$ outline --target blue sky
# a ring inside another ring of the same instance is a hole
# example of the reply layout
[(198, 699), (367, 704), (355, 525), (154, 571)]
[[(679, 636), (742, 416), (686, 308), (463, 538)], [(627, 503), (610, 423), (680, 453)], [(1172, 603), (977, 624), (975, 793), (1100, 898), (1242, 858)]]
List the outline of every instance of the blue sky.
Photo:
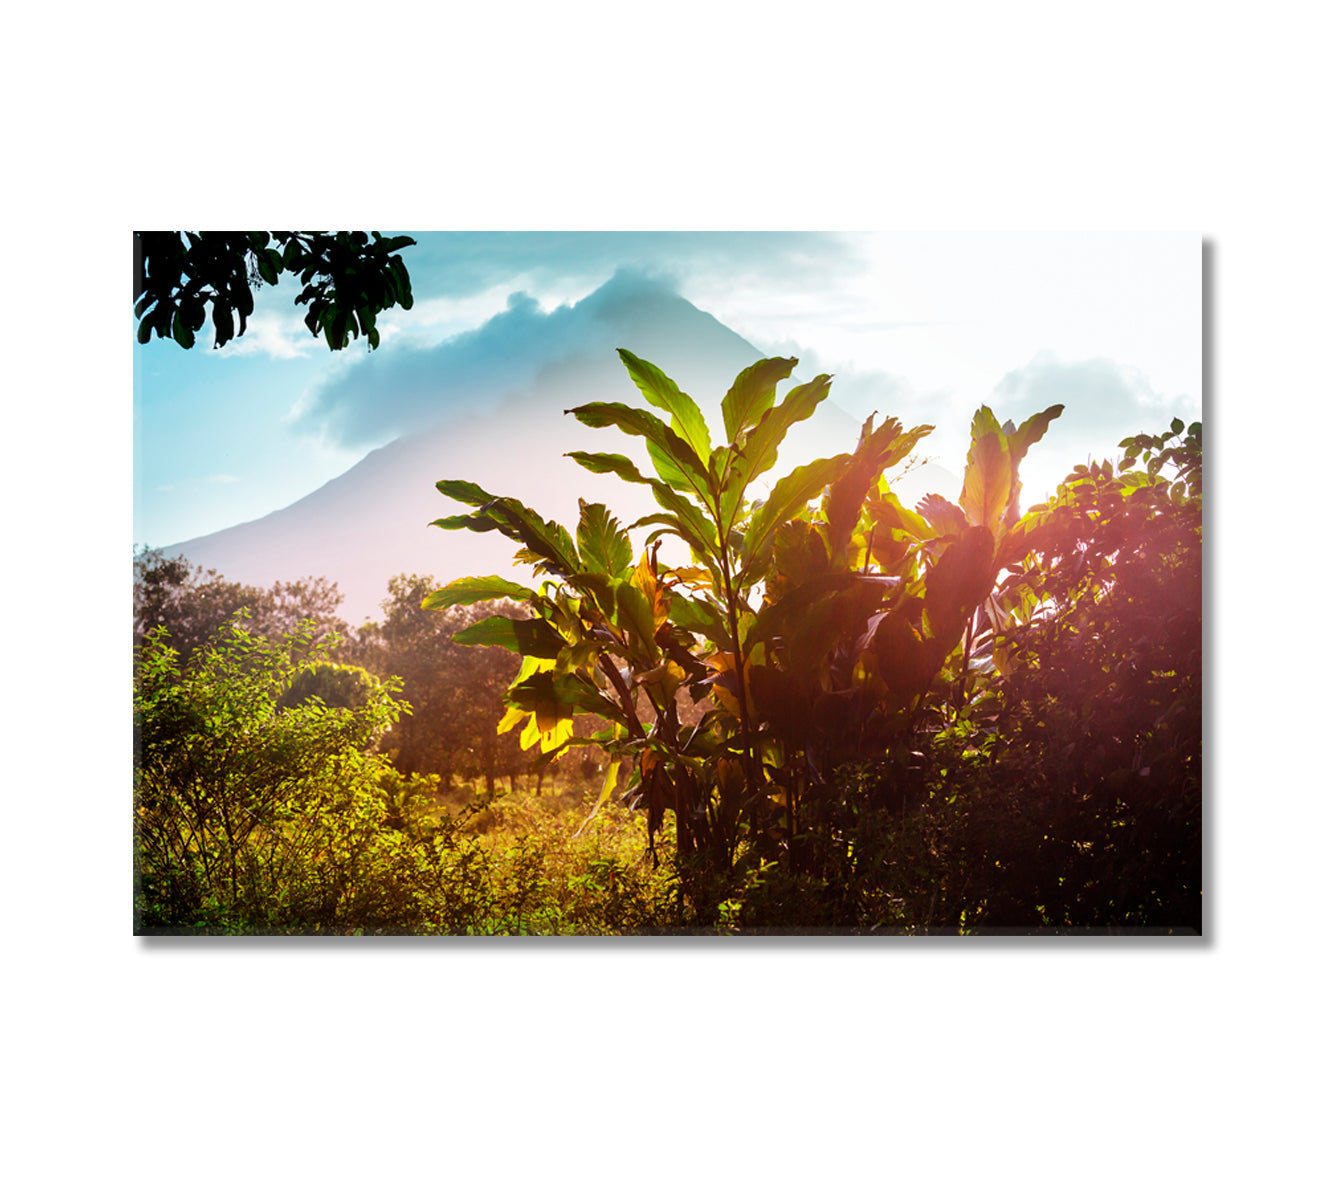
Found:
[[(1164, 429), (1172, 416), (1199, 417), (1201, 389), (1200, 238), (1183, 234), (415, 233), (419, 243), (403, 253), (413, 280), (415, 307), (383, 314), (381, 348), (369, 353), (363, 340), (336, 354), (309, 335), (294, 304), (295, 283), (261, 289), (247, 333), (220, 351), (159, 341), (134, 349), (135, 543), (162, 546), (250, 520), (293, 502), (351, 466), (369, 450), (469, 402), (470, 389), (482, 380), (516, 387), (526, 384), (556, 348), (578, 338), (571, 307), (623, 268), (654, 276), (770, 354), (796, 354), (801, 377), (828, 370), (836, 376), (830, 398), (858, 419), (872, 411), (938, 426), (921, 449), (949, 469), (961, 474), (970, 414), (983, 402), (1016, 422), (1054, 402), (1067, 403), (1066, 413), (1027, 461), (1025, 502), (1041, 499), (1077, 460), (1111, 454), (1120, 436)], [(719, 397), (696, 396), (707, 412)]]

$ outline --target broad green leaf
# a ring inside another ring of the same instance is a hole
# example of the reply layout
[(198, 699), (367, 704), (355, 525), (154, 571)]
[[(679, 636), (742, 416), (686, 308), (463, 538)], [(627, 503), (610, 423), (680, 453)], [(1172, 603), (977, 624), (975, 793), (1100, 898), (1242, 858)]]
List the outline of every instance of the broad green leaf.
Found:
[(192, 348), (194, 343), (194, 335), (188, 326), (180, 309), (178, 307), (172, 320), (172, 334), (177, 343), (186, 349)]
[(426, 610), (444, 610), (456, 605), (469, 605), (490, 600), (506, 598), (528, 603), (536, 603), (539, 597), (531, 589), (493, 575), (484, 577), (467, 577), (459, 579), (433, 592), (423, 600), (421, 607)]
[(920, 426), (905, 435), (898, 419), (886, 419), (878, 428), (874, 424), (874, 417), (868, 417), (861, 430), (857, 446), (845, 471), (830, 487), (824, 507), (831, 553), (838, 560), (846, 554), (852, 534), (858, 523), (867, 494), (888, 469), (909, 454), (918, 440), (931, 430), (932, 426)]
[(925, 541), (934, 535), (932, 528), (922, 516), (906, 508), (898, 499), (892, 490), (884, 488), (877, 499), (869, 500), (867, 506), (869, 514), (878, 524), (883, 523), (890, 529), (901, 530), (917, 541)]
[(1013, 525), (1019, 518), (1020, 491), (1019, 466), (1030, 447), (1038, 442), (1045, 434), (1051, 422), (1062, 414), (1065, 405), (1057, 404), (1031, 417), (1016, 430), (1007, 421), (1006, 432), (1006, 443), (1010, 458), (1011, 482), (1005, 520), (1006, 525)]
[(682, 539), (691, 549), (696, 557), (702, 561), (711, 562), (716, 555), (716, 550), (710, 550), (707, 544), (679, 517), (672, 514), (659, 512), (651, 514), (632, 523), (630, 529), (647, 529), (652, 533), (667, 532)]
[(440, 480), (435, 485), (436, 489), (448, 498), (476, 507), (484, 505), (498, 499), (474, 483), (462, 480)]
[(604, 572), (612, 576), (620, 576), (633, 560), (633, 552), (629, 537), (602, 503), (587, 504), (581, 497), (580, 502), (580, 519), (576, 534), (581, 563), (586, 572)]
[(689, 533), (688, 541), (706, 561), (711, 562), (718, 556), (719, 539), (717, 529), (710, 518), (688, 498), (658, 482), (651, 486), (657, 502), (676, 515), (682, 529)]
[(619, 349), (618, 353), (636, 385), (649, 403), (672, 414), (671, 428), (686, 441), (702, 463), (708, 461), (712, 445), (707, 424), (694, 400), (680, 390), (677, 384), (653, 364), (639, 358), (626, 349)]
[(728, 637), (723, 614), (714, 605), (673, 592), (670, 597), (670, 619), (675, 626), (706, 637), (717, 646), (723, 645)]
[(1003, 429), (989, 408), (983, 405), (975, 415), (972, 426), (972, 435), (960, 505), (971, 524), (994, 530), (1005, 510), (1010, 495), (1011, 477), (1010, 458)]
[(219, 300), (215, 300), (211, 307), (217, 345), (221, 346), (231, 340), (234, 335), (234, 324), (231, 310), (226, 304)]
[(995, 564), (997, 568), (1017, 565), (1028, 555), (1035, 545), (1038, 535), (1038, 527), (1036, 523), (1029, 523), (1025, 520), (1009, 528), (1002, 537), (996, 550)]
[(829, 571), (829, 554), (824, 540), (817, 529), (805, 520), (798, 518), (782, 524), (776, 532), (773, 545), (772, 559), (766, 572), (766, 598), (776, 599), (779, 593), (798, 587)]
[(579, 671), (589, 671), (595, 666), (599, 657), (607, 648), (605, 644), (593, 639), (584, 639), (575, 644), (565, 646), (558, 654), (555, 663), (555, 672), (558, 676)]
[(656, 630), (652, 602), (629, 581), (619, 581), (615, 587), (616, 609), (616, 620), (621, 629), (631, 636), (631, 649), (639, 651), (639, 658), (651, 664), (659, 656), (654, 640)]
[(820, 375), (809, 383), (795, 386), (779, 405), (763, 413), (756, 426), (745, 438), (745, 442), (733, 466), (731, 478), (724, 490), (721, 515), (722, 528), (729, 533), (741, 508), (746, 489), (761, 475), (773, 467), (777, 458), (778, 448), (792, 425), (811, 416), (818, 405), (828, 394), (832, 376)]
[(851, 457), (845, 454), (826, 459), (817, 459), (796, 469), (776, 483), (759, 511), (751, 520), (745, 532), (737, 577), (744, 588), (762, 576), (774, 535), (778, 527), (799, 513), (846, 469)]
[(576, 674), (558, 674), (545, 670), (515, 682), (506, 694), (507, 702), (531, 712), (553, 712), (562, 708), (568, 712), (581, 711), (604, 717), (613, 721), (625, 721), (625, 714), (593, 686)]
[(494, 646), (535, 658), (553, 660), (568, 643), (547, 621), (539, 619), (523, 620), (495, 616), (488, 617), (453, 635), (452, 640), (459, 645)]
[(579, 590), (585, 598), (585, 606), (581, 610), (581, 615), (585, 621), (594, 624), (604, 620), (609, 623), (614, 622), (615, 604), (613, 587), (616, 581), (604, 573), (578, 573), (568, 577), (569, 584)]
[(991, 529), (975, 524), (952, 542), (927, 574), (925, 586), (925, 606), (928, 635), (947, 652), (957, 643), (963, 633), (966, 620), (985, 599), (995, 583), (994, 554), (995, 544)]
[(566, 455), (591, 472), (601, 474), (613, 473), (628, 482), (648, 484), (654, 482), (642, 474), (632, 460), (625, 456), (611, 453), (592, 453), (577, 451)]
[[(793, 630), (813, 608), (818, 600), (867, 582), (854, 574), (845, 570), (824, 573), (804, 583), (785, 594), (781, 599), (761, 609), (744, 641), (744, 652), (747, 657), (758, 643), (772, 639), (774, 635)], [(872, 585), (877, 597), (883, 592), (878, 586)]]
[(672, 487), (688, 489), (703, 497), (709, 493), (707, 471), (702, 460), (687, 442), (653, 414), (618, 403), (595, 402), (569, 410), (583, 423), (594, 428), (613, 426), (630, 435), (643, 437), (651, 459), (662, 480)]
[(282, 266), (281, 256), (277, 250), (270, 248), (256, 251), (256, 263), (258, 271), (264, 281), (270, 285), (276, 285)]
[(1022, 459), (1033, 445), (1037, 445), (1055, 419), (1067, 410), (1064, 404), (1054, 404), (1030, 417), (1013, 433), (1006, 437), (1006, 442), (1010, 449), (1010, 457), (1016, 460)]
[(963, 511), (937, 494), (932, 493), (923, 497), (916, 506), (917, 512), (929, 522), (935, 536), (955, 535), (961, 533), (967, 525), (967, 520)]
[(478, 512), (439, 519), (430, 524), (446, 530), (467, 529), (477, 532), (496, 530), (525, 547), (515, 556), (521, 561), (532, 563), (552, 573), (567, 576), (579, 570), (578, 554), (569, 532), (557, 523), (545, 521), (536, 513), (513, 498), (492, 496), (476, 485), (462, 481), (439, 481), (436, 486), (446, 496), (479, 506)]
[(874, 666), (876, 673), (896, 704), (901, 706), (927, 689), (941, 664), (943, 658), (931, 647), (925, 643), (904, 612), (890, 611), (873, 620), (874, 626), (866, 657)]
[(777, 383), (789, 377), (798, 360), (794, 358), (767, 358), (759, 361), (743, 370), (737, 377), (721, 403), (727, 442), (736, 442), (739, 435), (749, 431), (774, 404)]

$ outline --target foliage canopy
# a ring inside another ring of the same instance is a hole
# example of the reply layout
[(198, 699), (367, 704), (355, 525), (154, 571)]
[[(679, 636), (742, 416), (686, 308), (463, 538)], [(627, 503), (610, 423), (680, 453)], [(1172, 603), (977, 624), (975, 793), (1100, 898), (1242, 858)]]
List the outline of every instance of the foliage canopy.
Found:
[(245, 333), (247, 319), (254, 311), (253, 289), (263, 284), (276, 284), (283, 273), (298, 276), (303, 287), (294, 304), (306, 307), (305, 323), (315, 337), (323, 336), (331, 351), (344, 348), (363, 332), (372, 350), (380, 345), (376, 316), (395, 305), (410, 310), (413, 300), (409, 275), (397, 251), (416, 243), (411, 237), (384, 238), (376, 231), (258, 231), (244, 232), (138, 231), (134, 233), (134, 308), (140, 344), (168, 336), (189, 350), (208, 316), (212, 319), (216, 349)]

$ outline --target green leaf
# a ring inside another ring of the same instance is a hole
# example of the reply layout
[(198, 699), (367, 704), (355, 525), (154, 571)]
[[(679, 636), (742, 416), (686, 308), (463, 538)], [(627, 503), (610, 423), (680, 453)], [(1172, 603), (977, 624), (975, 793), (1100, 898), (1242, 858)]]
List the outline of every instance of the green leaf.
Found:
[[(816, 602), (832, 594), (836, 594), (858, 585), (866, 586), (866, 580), (848, 571), (833, 571), (824, 573), (803, 583), (787, 593), (779, 600), (762, 608), (744, 641), (743, 655), (748, 658), (755, 644), (771, 639), (776, 634), (793, 629), (803, 618), (812, 613)], [(880, 595), (880, 587), (874, 586), (876, 595)]]
[(762, 575), (774, 534), (777, 528), (800, 512), (845, 470), (851, 458), (845, 454), (826, 459), (818, 459), (799, 467), (776, 483), (760, 510), (751, 520), (745, 532), (737, 575), (742, 586), (747, 586)]
[(641, 658), (652, 662), (659, 656), (654, 641), (656, 630), (652, 605), (646, 596), (629, 581), (619, 581), (615, 587), (616, 611), (615, 618), (618, 626), (632, 637), (632, 649), (637, 649)]
[(488, 617), (453, 635), (452, 640), (459, 645), (498, 647), (533, 658), (553, 660), (568, 643), (547, 621), (539, 619), (523, 620), (494, 616)]
[(937, 494), (926, 494), (918, 503), (916, 509), (931, 525), (933, 533), (938, 536), (959, 534), (967, 527), (967, 520), (963, 511)]
[(655, 499), (677, 517), (681, 528), (690, 534), (687, 539), (706, 562), (712, 562), (718, 557), (720, 545), (718, 531), (711, 519), (687, 497), (676, 492), (661, 483), (653, 483), (652, 488)]
[(477, 513), (444, 518), (431, 522), (433, 526), (448, 530), (467, 529), (478, 532), (496, 530), (525, 547), (517, 557), (565, 577), (578, 571), (579, 563), (574, 542), (567, 530), (555, 522), (544, 521), (538, 514), (513, 498), (494, 496), (468, 481), (441, 480), (435, 486), (443, 495), (478, 507)]
[(739, 374), (723, 400), (722, 407), (727, 442), (736, 442), (740, 434), (749, 431), (774, 404), (777, 383), (789, 377), (798, 360), (794, 358), (769, 358), (758, 361)]
[(436, 489), (448, 498), (477, 507), (498, 499), (474, 483), (462, 480), (440, 480), (435, 485)]
[(626, 456), (609, 453), (592, 453), (577, 451), (566, 455), (591, 472), (599, 474), (615, 474), (626, 481), (648, 485), (654, 482), (642, 474), (634, 463)]
[(172, 334), (175, 341), (185, 349), (191, 349), (195, 339), (185, 320), (181, 311), (177, 308), (172, 321)]
[(1171, 422), (1171, 430), (1173, 434), (1177, 435), (1181, 434), (1185, 427), (1183, 420), (1178, 417), (1174, 417)]
[(493, 575), (482, 577), (467, 577), (459, 579), (433, 592), (423, 600), (421, 607), (426, 610), (444, 610), (456, 605), (466, 606), (485, 601), (506, 598), (532, 604), (539, 599), (533, 590)]
[(261, 278), (269, 285), (276, 285), (282, 266), (281, 256), (276, 250), (270, 249), (256, 250), (256, 267)]
[[(613, 588), (616, 581), (604, 573), (578, 573), (568, 577), (569, 584), (580, 591), (584, 598), (584, 606), (581, 610), (581, 617), (592, 624), (596, 624), (598, 619), (604, 619), (608, 622), (614, 622), (615, 604)], [(589, 606), (596, 610), (596, 614), (590, 613)]]
[(931, 430), (932, 426), (920, 426), (905, 435), (898, 419), (887, 419), (876, 428), (873, 417), (868, 417), (861, 430), (857, 446), (843, 475), (830, 487), (824, 508), (830, 552), (839, 561), (847, 553), (852, 534), (858, 524), (867, 494), (889, 468), (907, 456), (918, 441)]
[(1019, 465), (1030, 447), (1043, 437), (1051, 422), (1063, 413), (1064, 405), (1058, 403), (1031, 417), (1015, 431), (1007, 431), (1006, 443), (1010, 458), (1011, 482), (1005, 517), (1006, 525), (1013, 525), (1020, 517), (1019, 505), (1021, 486), (1019, 476)]
[(973, 525), (952, 542), (926, 575), (925, 604), (928, 634), (942, 647), (952, 649), (962, 636), (967, 618), (986, 599), (996, 581), (993, 560), (995, 544), (991, 530), (987, 526)]
[(525, 711), (550, 715), (580, 711), (604, 717), (612, 721), (624, 722), (625, 717), (620, 709), (580, 676), (568, 673), (538, 672), (514, 683), (505, 695), (506, 702)]
[(234, 332), (234, 324), (231, 310), (221, 300), (215, 300), (212, 305), (212, 316), (215, 329), (215, 346), (220, 347), (232, 339)]
[(741, 508), (746, 489), (776, 463), (778, 448), (792, 425), (811, 416), (820, 402), (827, 398), (832, 376), (822, 375), (808, 383), (794, 387), (779, 405), (763, 413), (756, 426), (745, 438), (745, 443), (734, 463), (731, 478), (723, 492), (721, 518), (722, 529), (729, 533)]
[(581, 563), (587, 572), (604, 572), (612, 576), (620, 576), (632, 561), (633, 552), (629, 537), (604, 505), (599, 503), (587, 504), (580, 498), (580, 520), (577, 529), (578, 546)]
[(696, 403), (679, 389), (678, 385), (653, 364), (639, 358), (627, 350), (619, 349), (618, 353), (636, 385), (650, 404), (671, 414), (672, 418), (671, 429), (685, 439), (702, 463), (708, 460), (712, 444), (708, 427)]
[(712, 604), (673, 592), (669, 600), (671, 621), (673, 625), (708, 638), (718, 647), (724, 646), (728, 637), (723, 614)]
[[(923, 517), (905, 507), (891, 490), (885, 489), (878, 498), (869, 500), (867, 504), (868, 512), (877, 523), (886, 525), (890, 529), (906, 532), (914, 541), (924, 541), (935, 535), (934, 531)], [(960, 511), (951, 505), (955, 512)]]
[(594, 402), (569, 410), (581, 422), (593, 428), (613, 426), (630, 435), (643, 437), (651, 459), (662, 480), (672, 487), (687, 489), (702, 497), (709, 493), (707, 471), (702, 461), (689, 444), (652, 413), (617, 403)]
[(711, 549), (709, 544), (683, 520), (679, 517), (670, 513), (659, 512), (650, 514), (632, 523), (628, 528), (633, 529), (647, 529), (653, 534), (666, 532), (678, 537), (686, 543), (700, 560), (712, 564), (717, 553), (716, 546)]
[(1004, 432), (990, 409), (983, 405), (975, 415), (972, 426), (972, 436), (960, 505), (971, 524), (992, 529), (999, 523), (1009, 499), (1011, 484), (1011, 463)]

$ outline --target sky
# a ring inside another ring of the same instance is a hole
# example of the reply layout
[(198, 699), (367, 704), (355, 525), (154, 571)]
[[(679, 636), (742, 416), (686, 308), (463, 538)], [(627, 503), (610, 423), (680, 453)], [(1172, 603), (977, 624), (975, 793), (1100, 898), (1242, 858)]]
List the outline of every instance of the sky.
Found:
[[(1016, 423), (1056, 402), (1067, 409), (1026, 461), (1024, 503), (1042, 500), (1075, 463), (1111, 456), (1120, 437), (1164, 430), (1174, 415), (1191, 422), (1201, 415), (1201, 238), (1185, 234), (590, 232), (410, 233), (418, 241), (402, 253), (413, 282), (414, 307), (380, 316), (381, 347), (370, 353), (363, 338), (336, 354), (308, 334), (292, 280), (259, 290), (246, 333), (218, 352), (202, 334), (192, 351), (158, 340), (134, 349), (134, 544), (164, 546), (254, 519), (300, 499), (380, 445), (455, 411), (469, 411), (482, 381), (516, 389), (530, 383), (548, 357), (582, 337), (574, 305), (623, 269), (656, 278), (749, 340), (762, 354), (797, 356), (797, 377), (833, 373), (830, 399), (859, 420), (872, 412), (937, 426), (920, 451), (962, 476), (971, 416), (981, 403)], [(707, 415), (722, 397), (696, 396)]]

